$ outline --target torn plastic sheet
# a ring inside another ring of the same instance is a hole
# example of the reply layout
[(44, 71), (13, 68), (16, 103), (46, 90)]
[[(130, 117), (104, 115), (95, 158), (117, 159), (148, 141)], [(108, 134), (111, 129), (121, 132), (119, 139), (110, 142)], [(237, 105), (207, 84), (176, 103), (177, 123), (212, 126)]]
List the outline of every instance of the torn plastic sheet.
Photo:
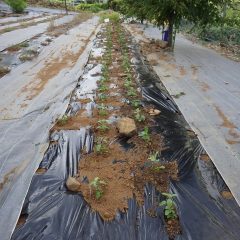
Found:
[[(75, 131), (61, 131), (52, 135), (53, 140), (59, 142), (51, 144), (40, 166), (49, 169), (43, 175), (35, 174), (23, 207), (22, 214), (27, 215), (26, 223), (16, 228), (11, 240), (49, 239), (53, 240), (66, 239), (101, 239), (131, 240), (138, 239), (142, 240), (169, 239), (164, 224), (163, 208), (157, 207), (157, 218), (150, 217), (147, 212), (161, 200), (161, 195), (151, 186), (147, 185), (144, 193), (145, 201), (143, 206), (138, 206), (134, 199), (130, 199), (127, 213), (118, 213), (114, 221), (104, 222), (97, 213), (91, 210), (80, 194), (74, 194), (66, 190), (65, 183), (68, 176), (72, 176), (77, 172), (78, 162), (81, 156), (81, 149), (86, 148), (89, 153), (93, 145), (93, 136), (90, 129), (82, 129)], [(162, 161), (171, 161), (176, 160), (179, 164), (179, 181), (171, 181), (171, 191), (177, 194), (176, 204), (182, 230), (182, 234), (176, 237), (177, 240), (238, 240), (240, 235), (240, 209), (234, 199), (224, 199), (220, 193), (228, 188), (211, 162), (200, 160), (199, 157), (204, 151), (195, 135), (191, 131), (174, 103), (164, 88), (156, 89), (155, 82), (159, 80), (142, 58), (136, 47), (132, 47), (135, 56), (134, 63), (139, 74), (139, 83), (141, 84), (145, 99), (144, 104), (153, 104), (161, 111), (160, 115), (155, 117), (156, 124), (153, 129), (163, 136), (166, 148), (161, 153)]]
[[(61, 72), (54, 78), (58, 80), (58, 85), (53, 84), (46, 87), (31, 103), (34, 103), (26, 110), (15, 107), (6, 117), (1, 114), (0, 125), (0, 133), (1, 131), (0, 142), (1, 146), (0, 151), (0, 223), (1, 240), (9, 240), (13, 232), (33, 176), (41, 161), (48, 146), (49, 131), (56, 119), (66, 111), (69, 103), (70, 94), (76, 86), (79, 76), (81, 76), (84, 66), (88, 60), (89, 53), (93, 44), (92, 40), (95, 38), (95, 29), (97, 34), (98, 17), (94, 17), (78, 26), (80, 30), (87, 27), (86, 35), (86, 39), (89, 38), (90, 43), (80, 42), (78, 44), (84, 44), (85, 48), (75, 63), (70, 69)], [(5, 84), (13, 91), (6, 94), (7, 98), (12, 96), (16, 97), (14, 101), (18, 101), (18, 94), (14, 95), (19, 83), (16, 81), (19, 80), (15, 71), (11, 80), (17, 82), (16, 84), (9, 82)], [(2, 95), (1, 102), (1, 110), (4, 105), (10, 108), (5, 102), (6, 98)], [(1, 89), (3, 89), (5, 79), (1, 79)], [(26, 63), (30, 66), (36, 66), (36, 63)], [(24, 78), (25, 74), (18, 77)], [(13, 118), (10, 113), (14, 114)], [(29, 78), (30, 80), (31, 76), (26, 76)], [(63, 79), (66, 81), (61, 81)]]

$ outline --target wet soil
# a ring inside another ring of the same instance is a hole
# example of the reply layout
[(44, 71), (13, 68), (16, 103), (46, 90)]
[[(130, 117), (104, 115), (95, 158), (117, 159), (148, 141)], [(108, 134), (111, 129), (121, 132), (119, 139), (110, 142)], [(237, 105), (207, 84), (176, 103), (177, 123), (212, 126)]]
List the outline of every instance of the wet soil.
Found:
[[(78, 100), (81, 105), (81, 109), (74, 115), (69, 116), (64, 126), (58, 122), (52, 130), (71, 129), (77, 129), (88, 126), (92, 129), (94, 136), (95, 147), (90, 154), (83, 150), (81, 159), (79, 163), (79, 169), (78, 173), (75, 177), (80, 183), (79, 191), (91, 207), (93, 211), (97, 211), (105, 221), (110, 221), (114, 219), (117, 212), (125, 212), (128, 207), (128, 200), (135, 197), (139, 205), (144, 204), (144, 188), (146, 184), (152, 184), (159, 192), (169, 192), (169, 183), (170, 179), (178, 180), (178, 167), (176, 161), (170, 162), (152, 161), (148, 158), (157, 151), (160, 159), (161, 152), (164, 148), (164, 139), (159, 134), (155, 132), (153, 127), (155, 122), (153, 117), (148, 113), (153, 111), (154, 107), (150, 105), (143, 107), (142, 103), (139, 108), (146, 121), (138, 122), (135, 118), (136, 129), (135, 133), (129, 136), (124, 136), (120, 135), (116, 126), (117, 119), (124, 117), (128, 117), (134, 119), (136, 108), (130, 105), (128, 101), (135, 100), (143, 100), (140, 89), (137, 83), (137, 74), (133, 66), (130, 62), (130, 69), (127, 73), (123, 66), (124, 58), (124, 46), (119, 39), (122, 34), (127, 47), (127, 54), (129, 59), (132, 59), (131, 52), (128, 46), (132, 43), (129, 35), (120, 25), (110, 24), (105, 26), (101, 35), (101, 42), (102, 46), (111, 45), (111, 61), (107, 61), (106, 52), (102, 58), (92, 56), (88, 62), (95, 62), (108, 65), (108, 75), (109, 81), (103, 83), (108, 87), (104, 92), (108, 97), (104, 100), (99, 97), (103, 92), (98, 89), (94, 99), (94, 103), (97, 107), (103, 103), (106, 108), (104, 115), (101, 115), (99, 109), (96, 107), (89, 113), (86, 109), (89, 102), (89, 98)], [(166, 228), (170, 236), (173, 237), (180, 233), (179, 220), (174, 218), (172, 221), (166, 221)], [(91, 185), (92, 181), (97, 177), (105, 183), (101, 187), (101, 197), (97, 199), (96, 190)], [(132, 88), (136, 90), (135, 96), (129, 96), (128, 89), (124, 86), (127, 76), (132, 79)], [(138, 135), (144, 128), (148, 126), (150, 139), (146, 141)], [(106, 120), (108, 129), (103, 131), (99, 129), (99, 120)], [(149, 209), (149, 215), (155, 217), (157, 211)], [(100, 140), (102, 147), (102, 151), (97, 151), (96, 147)], [(156, 198), (156, 208), (159, 207), (159, 202)], [(103, 36), (112, 35), (107, 38)], [(99, 87), (102, 83), (98, 82)]]

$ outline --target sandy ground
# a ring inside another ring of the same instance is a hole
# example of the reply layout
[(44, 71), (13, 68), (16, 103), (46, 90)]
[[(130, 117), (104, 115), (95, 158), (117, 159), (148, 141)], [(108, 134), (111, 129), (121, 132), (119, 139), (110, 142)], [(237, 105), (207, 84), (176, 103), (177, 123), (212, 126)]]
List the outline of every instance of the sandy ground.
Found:
[(175, 50), (172, 54), (154, 50), (149, 50), (149, 39), (161, 39), (161, 32), (156, 28), (139, 25), (129, 25), (128, 28), (133, 34), (136, 40), (144, 42), (147, 53), (147, 58), (153, 66), (154, 69), (169, 92), (174, 98), (182, 113), (190, 125), (197, 134), (199, 139), (234, 195), (239, 204), (240, 202), (240, 191), (238, 186), (240, 166), (240, 112), (239, 108), (240, 104), (240, 84), (239, 80), (240, 72), (240, 64), (236, 62), (232, 61), (209, 49), (194, 43), (186, 39), (181, 35), (177, 36)]

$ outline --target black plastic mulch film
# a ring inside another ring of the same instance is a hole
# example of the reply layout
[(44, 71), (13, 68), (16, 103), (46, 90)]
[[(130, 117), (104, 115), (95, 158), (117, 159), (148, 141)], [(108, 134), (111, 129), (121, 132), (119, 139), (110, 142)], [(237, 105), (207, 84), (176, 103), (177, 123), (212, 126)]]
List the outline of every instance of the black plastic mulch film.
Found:
[[(145, 198), (144, 206), (139, 207), (134, 199), (129, 199), (129, 208), (127, 213), (118, 213), (114, 221), (104, 222), (97, 213), (91, 210), (81, 195), (68, 192), (64, 184), (69, 175), (74, 176), (77, 172), (81, 149), (85, 147), (90, 152), (93, 145), (93, 137), (89, 129), (81, 129), (76, 131), (71, 130), (55, 133), (50, 137), (58, 143), (51, 144), (42, 161), (40, 167), (48, 169), (46, 173), (34, 176), (22, 210), (22, 215), (27, 216), (26, 222), (21, 226), (17, 226), (12, 236), (12, 240), (88, 240), (92, 239), (97, 240), (136, 240), (169, 240), (164, 224), (164, 216), (162, 207), (157, 208), (157, 217), (153, 218), (147, 214), (147, 210), (155, 206), (156, 202), (163, 199), (160, 193), (155, 191), (154, 187), (147, 185), (144, 192)], [(198, 158), (204, 151), (199, 142), (190, 129), (177, 107), (163, 86), (159, 89), (156, 85), (159, 79), (150, 66), (145, 62), (136, 45), (130, 46), (134, 56), (133, 62), (138, 74), (139, 85), (142, 89), (145, 105), (152, 104), (162, 112), (155, 119), (155, 125), (152, 130), (161, 134), (164, 138), (166, 149), (161, 152), (161, 161), (170, 161), (177, 160), (179, 167), (179, 181), (171, 181), (171, 192), (177, 194), (176, 203), (181, 226), (182, 234), (176, 237), (177, 240), (240, 240), (240, 209), (234, 199), (224, 199), (220, 193), (227, 188), (220, 175), (210, 161), (203, 161)]]

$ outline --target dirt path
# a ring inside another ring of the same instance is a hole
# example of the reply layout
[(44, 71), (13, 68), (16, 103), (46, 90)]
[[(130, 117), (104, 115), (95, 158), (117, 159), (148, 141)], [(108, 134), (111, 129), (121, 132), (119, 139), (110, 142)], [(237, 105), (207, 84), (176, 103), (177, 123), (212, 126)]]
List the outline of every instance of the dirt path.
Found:
[(129, 28), (137, 40), (142, 42), (143, 50), (145, 54), (171, 95), (175, 97), (176, 102), (184, 116), (198, 136), (198, 137), (231, 190), (239, 204), (240, 202), (240, 192), (238, 187), (240, 166), (240, 114), (239, 110), (240, 102), (240, 84), (239, 80), (240, 72), (240, 64), (232, 61), (223, 57), (211, 50), (189, 41), (182, 36), (178, 36), (176, 42), (176, 48), (174, 54), (164, 53), (153, 44), (149, 44), (151, 39), (160, 39), (161, 35), (160, 31), (156, 28), (149, 27), (145, 29), (140, 25), (129, 25)]
[[(25, 63), (15, 68), (12, 72), (1, 79), (0, 84), (1, 93), (0, 108), (1, 109), (0, 126), (1, 137), (0, 140), (1, 147), (0, 152), (0, 181), (1, 185), (0, 198), (0, 215), (5, 217), (0, 218), (0, 225), (1, 239), (5, 240), (9, 239), (14, 228), (18, 217), (32, 177), (38, 166), (48, 145), (48, 133), (56, 118), (65, 112), (69, 99), (69, 95), (75, 86), (85, 64), (87, 60), (92, 45), (92, 41), (97, 31), (98, 18), (94, 17), (72, 29), (66, 35), (62, 35), (54, 40), (50, 45), (46, 47), (34, 61)], [(12, 206), (16, 206), (13, 211)]]

